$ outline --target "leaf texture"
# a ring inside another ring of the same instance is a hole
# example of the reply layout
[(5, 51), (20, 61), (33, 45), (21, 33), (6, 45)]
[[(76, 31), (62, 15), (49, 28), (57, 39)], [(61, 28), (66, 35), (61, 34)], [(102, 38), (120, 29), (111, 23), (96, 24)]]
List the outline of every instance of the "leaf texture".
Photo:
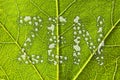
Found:
[(120, 23), (119, 4), (120, 4), (119, 0), (5, 0), (0, 0), (0, 58), (0, 80), (119, 80), (120, 78), (120, 53), (119, 55), (120, 49), (120, 40), (119, 38), (120, 28), (119, 21)]

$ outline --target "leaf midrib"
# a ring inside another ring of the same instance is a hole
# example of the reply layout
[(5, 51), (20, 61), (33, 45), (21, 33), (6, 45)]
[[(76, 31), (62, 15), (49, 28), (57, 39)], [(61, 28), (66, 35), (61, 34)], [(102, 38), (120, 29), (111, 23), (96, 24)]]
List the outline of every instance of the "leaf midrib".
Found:
[[(59, 37), (59, 5), (58, 0), (56, 0), (56, 20), (57, 18), (56, 23), (56, 31), (57, 43), (56, 51), (58, 56), (59, 56), (59, 41), (58, 43)], [(59, 80), (59, 59), (58, 57), (57, 62), (58, 62), (57, 67), (57, 80)]]

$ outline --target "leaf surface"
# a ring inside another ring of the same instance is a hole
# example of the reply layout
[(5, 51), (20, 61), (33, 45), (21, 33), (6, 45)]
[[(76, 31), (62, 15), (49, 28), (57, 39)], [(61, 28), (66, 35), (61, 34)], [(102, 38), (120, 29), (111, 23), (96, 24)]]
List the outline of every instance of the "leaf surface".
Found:
[(0, 0), (0, 58), (0, 80), (119, 80), (120, 78), (120, 53), (119, 55), (120, 49), (120, 41), (119, 37), (120, 29), (119, 20), (120, 22), (119, 5), (120, 4), (119, 0), (7, 0), (9, 1)]

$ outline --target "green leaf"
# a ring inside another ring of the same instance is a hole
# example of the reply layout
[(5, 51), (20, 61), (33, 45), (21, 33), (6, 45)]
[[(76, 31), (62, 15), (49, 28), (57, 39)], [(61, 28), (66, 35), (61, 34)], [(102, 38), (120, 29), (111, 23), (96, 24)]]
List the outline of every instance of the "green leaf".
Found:
[(120, 21), (120, 17), (119, 10), (120, 4), (119, 0), (5, 0), (0, 0), (0, 58), (0, 80), (119, 80), (120, 78), (120, 53), (119, 55), (120, 49), (120, 38), (119, 40), (120, 27), (119, 23)]

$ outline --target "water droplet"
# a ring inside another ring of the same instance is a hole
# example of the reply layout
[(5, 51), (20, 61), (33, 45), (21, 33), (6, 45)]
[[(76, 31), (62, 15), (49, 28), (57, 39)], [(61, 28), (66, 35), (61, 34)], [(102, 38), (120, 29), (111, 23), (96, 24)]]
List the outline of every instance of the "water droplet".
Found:
[(42, 63), (43, 63), (43, 60), (39, 61)]
[(25, 22), (29, 21), (30, 19), (31, 21), (31, 17), (29, 16), (25, 16), (24, 19)]
[(64, 63), (62, 62), (64, 61), (60, 60), (60, 64)]
[(25, 60), (25, 64), (28, 64), (30, 62), (26, 61)]
[(23, 22), (23, 20), (20, 20), (21, 25)]
[(64, 57), (65, 60), (67, 60), (67, 57)]
[(74, 20), (75, 23), (79, 23), (79, 18), (80, 20), (79, 16), (76, 16)]
[(22, 61), (22, 60), (19, 56), (18, 61)]

